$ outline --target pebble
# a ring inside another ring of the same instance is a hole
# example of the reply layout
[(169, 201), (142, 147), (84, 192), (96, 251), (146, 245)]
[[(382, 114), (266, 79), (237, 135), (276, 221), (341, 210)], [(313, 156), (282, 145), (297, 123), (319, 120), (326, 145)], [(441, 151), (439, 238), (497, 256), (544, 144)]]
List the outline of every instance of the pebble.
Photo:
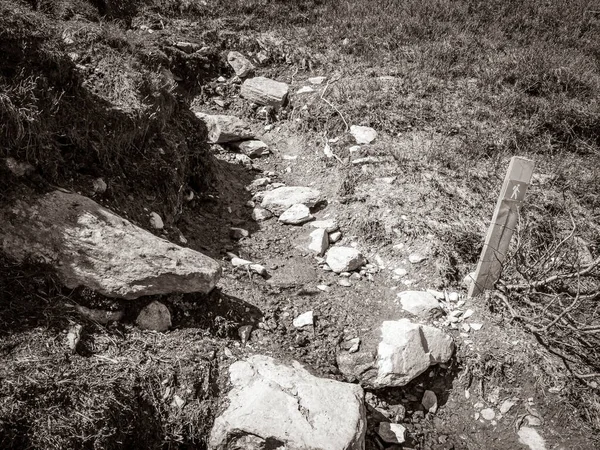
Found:
[(448, 294), (448, 300), (452, 302), (455, 302), (459, 300), (459, 294), (455, 292), (452, 292)]
[(140, 329), (152, 330), (162, 332), (167, 331), (171, 326), (171, 315), (167, 307), (163, 304), (157, 301), (153, 301), (142, 309), (138, 315), (136, 320), (136, 324)]
[(410, 263), (413, 264), (417, 264), (421, 263), (427, 259), (428, 258), (424, 256), (416, 253), (411, 253), (408, 258)]
[(231, 227), (230, 230), (230, 237), (237, 240), (244, 238), (249, 236), (249, 232), (246, 230), (241, 228), (235, 227)]
[(294, 319), (293, 322), (294, 327), (299, 328), (301, 328), (307, 326), (312, 326), (314, 317), (313, 316), (313, 311), (309, 311), (302, 314)]
[(499, 409), (500, 413), (502, 414), (506, 414), (516, 403), (516, 401), (510, 399), (506, 399), (501, 405)]
[(161, 218), (156, 212), (152, 212), (151, 214), (150, 212), (150, 225), (155, 229), (162, 229), (164, 228), (164, 224), (162, 219)]
[(464, 332), (467, 333), (470, 331), (470, 327), (469, 324), (463, 323), (461, 327)]
[(107, 185), (105, 181), (101, 178), (98, 178), (93, 181), (93, 188), (94, 194), (103, 194), (107, 189)]
[(351, 285), (350, 281), (346, 278), (343, 278), (338, 281), (338, 283), (339, 285), (345, 287), (351, 287)]
[(238, 330), (238, 334), (240, 338), (242, 343), (244, 344), (249, 340), (251, 333), (252, 329), (252, 325), (243, 325), (245, 326), (241, 326)]
[(317, 229), (310, 233), (309, 237), (310, 241), (308, 247), (310, 251), (315, 253), (320, 256), (324, 254), (327, 250), (329, 243), (328, 235), (326, 231), (322, 229)]
[(364, 126), (360, 126), (352, 125), (350, 128), (350, 132), (355, 139), (357, 144), (369, 144), (374, 141), (377, 136), (377, 132), (373, 128)]
[(315, 90), (309, 86), (305, 86), (301, 88), (297, 91), (297, 95), (298, 94), (312, 93), (316, 91)]
[(318, 289), (324, 292), (328, 292), (332, 289), (329, 286), (325, 285), (318, 285), (317, 288)]
[(401, 444), (405, 442), (406, 431), (405, 427), (399, 424), (395, 424), (387, 422), (380, 422), (377, 432), (381, 439), (387, 443), (396, 444)]
[(426, 390), (421, 401), (422, 406), (428, 411), (435, 414), (437, 411), (438, 407), (437, 398), (436, 394), (432, 391), (428, 390)]
[(318, 76), (316, 77), (312, 77), (308, 78), (309, 83), (313, 84), (314, 85), (319, 85), (323, 83), (326, 79), (326, 77), (322, 76)]
[[(266, 220), (272, 217), (273, 216), (271, 212), (263, 208), (255, 207), (252, 212), (252, 216), (253, 220), (258, 222)], [(252, 206), (254, 206), (254, 202), (252, 202)]]
[(496, 415), (493, 409), (491, 408), (487, 408), (482, 410), (481, 411), (481, 416), (486, 420), (490, 421), (494, 419)]
[(310, 226), (316, 228), (325, 229), (328, 233), (332, 233), (338, 230), (340, 228), (339, 227), (336, 220), (334, 219), (328, 219), (326, 220), (317, 220), (310, 223)]
[(349, 350), (347, 351), (350, 353), (357, 353), (360, 347), (360, 338), (354, 338), (349, 341), (352, 344)]
[(329, 235), (329, 239), (330, 243), (334, 243), (338, 242), (341, 238), (342, 237), (342, 233), (339, 231), (335, 231)]
[(483, 324), (479, 323), (470, 323), (470, 328), (471, 328), (475, 331), (480, 331), (483, 326)]
[(462, 315), (463, 320), (468, 318), (472, 316), (474, 313), (474, 311), (470, 309), (467, 309), (463, 315), (463, 317)]
[(394, 269), (393, 273), (399, 277), (403, 277), (407, 275), (408, 273), (408, 271), (406, 269), (402, 268), (398, 268)]

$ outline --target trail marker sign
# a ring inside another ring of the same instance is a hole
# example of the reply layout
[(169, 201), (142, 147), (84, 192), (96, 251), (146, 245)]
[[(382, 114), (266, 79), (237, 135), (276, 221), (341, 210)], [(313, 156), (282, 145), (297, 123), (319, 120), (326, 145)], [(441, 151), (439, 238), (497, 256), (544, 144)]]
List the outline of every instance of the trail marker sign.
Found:
[(518, 207), (523, 201), (533, 172), (534, 161), (520, 157), (513, 157), (511, 160), (484, 244), (473, 282), (469, 288), (468, 296), (472, 297), (478, 295), (484, 291), (492, 288), (497, 281), (502, 271), (504, 261), (518, 218)]

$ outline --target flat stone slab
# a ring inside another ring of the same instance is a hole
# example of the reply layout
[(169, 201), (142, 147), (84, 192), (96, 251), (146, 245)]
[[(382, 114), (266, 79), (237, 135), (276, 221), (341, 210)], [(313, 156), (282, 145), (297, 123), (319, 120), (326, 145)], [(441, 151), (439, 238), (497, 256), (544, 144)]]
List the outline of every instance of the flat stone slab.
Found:
[(398, 297), (404, 310), (420, 318), (428, 318), (436, 312), (441, 311), (441, 307), (439, 302), (431, 293), (423, 291), (404, 291), (397, 294)]
[(85, 286), (105, 296), (132, 299), (147, 295), (194, 292), (207, 293), (213, 289), (221, 275), (221, 266), (213, 259), (189, 248), (184, 248), (160, 238), (106, 209), (87, 197), (56, 190), (36, 199), (20, 200), (0, 210), (0, 243), (4, 252), (17, 261), (22, 261), (26, 258), (44, 262), (53, 267), (63, 284), (69, 288)]
[(227, 397), (229, 406), (215, 421), (210, 437), (208, 448), (212, 450), (238, 449), (283, 448), (290, 450), (363, 450), (366, 427), (366, 419), (364, 403), (364, 392), (360, 386), (312, 376), (300, 363), (293, 361), (289, 366), (267, 356), (256, 355), (232, 364), (229, 370), (232, 388)]

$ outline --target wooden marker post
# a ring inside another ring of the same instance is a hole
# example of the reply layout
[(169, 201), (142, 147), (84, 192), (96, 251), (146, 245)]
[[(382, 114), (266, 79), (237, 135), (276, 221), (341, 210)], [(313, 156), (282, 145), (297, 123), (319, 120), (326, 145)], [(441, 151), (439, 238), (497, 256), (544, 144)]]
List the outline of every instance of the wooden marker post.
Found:
[(518, 206), (523, 202), (533, 172), (534, 161), (515, 156), (511, 160), (485, 241), (475, 274), (475, 278), (469, 289), (468, 297), (472, 297), (480, 294), (484, 291), (492, 288), (499, 278), (502, 271), (504, 261), (518, 218)]

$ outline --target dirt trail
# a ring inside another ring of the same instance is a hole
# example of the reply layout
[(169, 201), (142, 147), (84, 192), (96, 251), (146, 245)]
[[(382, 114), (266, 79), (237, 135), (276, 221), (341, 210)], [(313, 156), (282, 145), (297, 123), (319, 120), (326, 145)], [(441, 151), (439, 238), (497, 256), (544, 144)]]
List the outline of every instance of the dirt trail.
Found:
[[(311, 230), (310, 224), (299, 226), (283, 225), (275, 218), (256, 223), (244, 219), (246, 212), (231, 211), (231, 224), (252, 230), (251, 235), (238, 242), (237, 255), (264, 265), (270, 274), (268, 279), (234, 269), (225, 261), (224, 276), (219, 286), (227, 296), (242, 299), (260, 310), (262, 316), (245, 345), (234, 343), (233, 359), (255, 353), (296, 359), (308, 364), (318, 375), (344, 380), (337, 368), (335, 357), (340, 345), (352, 338), (362, 338), (383, 321), (411, 316), (400, 307), (396, 293), (405, 290), (439, 289), (443, 287), (433, 251), (436, 235), (412, 239), (389, 225), (402, 212), (382, 208), (389, 199), (415, 188), (389, 182), (397, 173), (392, 165), (365, 166), (355, 174), (370, 174), (365, 181), (348, 187), (348, 170), (356, 170), (324, 155), (325, 138), (296, 134), (284, 123), (277, 123), (272, 131), (265, 132), (258, 127), (257, 132), (270, 147), (272, 156), (254, 160), (255, 178), (271, 175), (272, 181), (292, 186), (307, 186), (319, 189), (327, 201), (313, 212), (317, 220), (336, 218), (344, 237), (336, 245), (356, 245), (376, 269), (367, 276), (349, 278), (350, 286), (339, 285), (341, 277), (322, 268), (322, 260), (298, 246), (304, 234)], [(435, 366), (405, 387), (367, 392), (368, 417), (367, 449), (383, 448), (376, 431), (379, 422), (397, 420), (407, 426), (409, 438), (404, 448), (435, 449), (529, 449), (518, 433), (519, 427), (532, 423), (545, 441), (546, 448), (590, 448), (584, 437), (570, 432), (565, 415), (569, 414), (551, 394), (543, 399), (534, 378), (540, 367), (523, 357), (522, 349), (530, 344), (530, 337), (504, 327), (490, 314), (483, 299), (465, 300), (466, 287), (455, 286), (450, 292), (457, 292), (466, 303), (460, 309), (472, 309), (475, 314), (466, 322), (484, 324), (479, 331), (444, 328), (457, 342), (457, 356), (448, 367)], [(438, 398), (439, 408), (436, 414), (424, 412), (420, 402), (426, 389), (434, 390)], [(310, 331), (296, 329), (292, 324), (294, 318), (307, 311), (314, 311), (315, 327)], [(408, 255), (418, 253), (428, 258), (418, 264), (409, 263)], [(405, 417), (395, 416), (399, 404), (405, 412)], [(379, 140), (393, 146), (386, 136), (379, 136)], [(394, 269), (405, 269), (406, 275), (398, 276)]]

